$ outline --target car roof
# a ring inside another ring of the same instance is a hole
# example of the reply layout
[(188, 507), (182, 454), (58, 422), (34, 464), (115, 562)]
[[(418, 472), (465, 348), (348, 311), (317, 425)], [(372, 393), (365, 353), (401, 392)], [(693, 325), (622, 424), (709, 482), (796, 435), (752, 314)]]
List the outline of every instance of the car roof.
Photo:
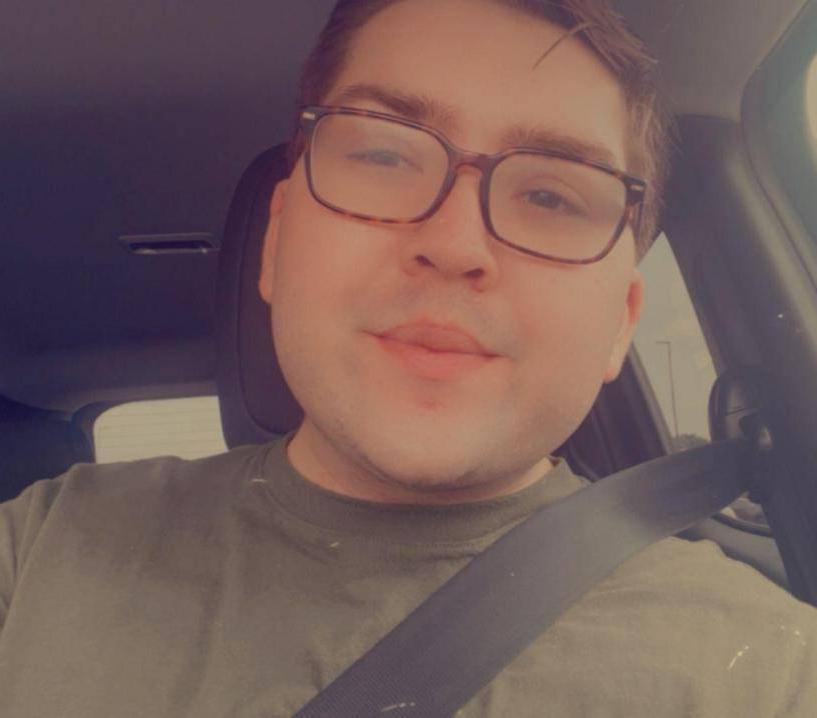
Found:
[[(286, 139), (294, 117), (294, 90), (300, 65), (333, 4), (332, 0), (302, 2), (254, 0), (237, 7), (213, 0), (172, 4), (150, 0), (112, 3), (94, 0), (77, 5), (33, 2), (6, 5), (0, 29), (1, 156), (0, 203), (0, 394), (30, 405), (73, 412), (89, 402), (213, 392), (214, 364), (212, 333), (217, 253), (133, 254), (120, 239), (182, 235), (181, 240), (218, 244), (232, 193), (243, 170), (259, 152)], [(652, 0), (623, 0), (616, 5), (659, 56), (666, 93), (674, 112), (738, 120), (743, 87), (804, 6), (807, 0), (759, 3), (740, 0), (657, 2)]]

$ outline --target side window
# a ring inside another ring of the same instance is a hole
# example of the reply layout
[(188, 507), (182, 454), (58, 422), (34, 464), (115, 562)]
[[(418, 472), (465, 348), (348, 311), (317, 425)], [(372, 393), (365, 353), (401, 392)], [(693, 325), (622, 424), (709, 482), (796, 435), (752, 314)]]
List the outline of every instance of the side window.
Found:
[(198, 458), (223, 452), (226, 448), (221, 429), (218, 401), (216, 397), (193, 397), (189, 398), (132, 402), (114, 407), (102, 413), (94, 423), (93, 432), (97, 464), (169, 455), (187, 459)]
[(655, 397), (663, 415), (670, 436), (672, 451), (679, 451), (709, 442), (710, 438), (708, 423), (708, 402), (710, 390), (716, 378), (714, 364), (684, 281), (666, 237), (662, 234), (641, 262), (640, 270), (647, 286), (644, 311), (634, 339), (635, 348), (647, 374)]
[[(664, 418), (670, 437), (671, 451), (681, 451), (707, 443), (711, 440), (708, 423), (708, 405), (710, 390), (716, 378), (714, 363), (686, 286), (666, 237), (662, 234), (641, 262), (640, 269), (646, 285), (645, 309), (634, 339), (635, 349), (649, 380), (651, 389)], [(741, 528), (757, 527), (765, 528), (767, 524), (761, 508), (744, 496), (722, 511), (725, 516), (739, 520)]]

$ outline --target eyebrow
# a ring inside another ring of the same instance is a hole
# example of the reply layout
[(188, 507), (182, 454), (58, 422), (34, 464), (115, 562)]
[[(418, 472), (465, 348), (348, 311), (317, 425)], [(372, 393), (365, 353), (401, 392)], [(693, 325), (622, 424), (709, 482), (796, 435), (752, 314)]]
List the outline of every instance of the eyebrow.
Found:
[(576, 158), (600, 164), (610, 168), (616, 169), (619, 163), (613, 152), (606, 146), (598, 143), (586, 141), (574, 136), (558, 131), (547, 129), (530, 128), (521, 126), (515, 126), (506, 132), (502, 137), (501, 143), (503, 147), (519, 147), (558, 152)]
[[(331, 98), (331, 105), (344, 105), (357, 102), (372, 102), (403, 118), (437, 128), (445, 132), (453, 132), (458, 128), (457, 113), (453, 108), (426, 96), (404, 92), (373, 84), (361, 83), (343, 88), (339, 93)], [(501, 149), (524, 148), (555, 152), (596, 163), (616, 169), (619, 163), (613, 152), (605, 145), (585, 140), (558, 130), (515, 125), (504, 132), (500, 139)]]
[(374, 102), (386, 108), (395, 114), (410, 120), (451, 131), (457, 127), (454, 110), (431, 98), (421, 95), (403, 92), (376, 85), (363, 83), (351, 85), (343, 89), (340, 94), (332, 98), (332, 104), (342, 105), (352, 102)]

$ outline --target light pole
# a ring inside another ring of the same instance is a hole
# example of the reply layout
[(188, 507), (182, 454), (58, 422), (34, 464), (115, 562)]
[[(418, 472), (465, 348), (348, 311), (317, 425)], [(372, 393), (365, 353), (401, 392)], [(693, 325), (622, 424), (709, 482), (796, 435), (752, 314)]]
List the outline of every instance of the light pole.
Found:
[(667, 350), (669, 374), (671, 394), (671, 401), (675, 439), (679, 436), (676, 402), (676, 397), (674, 384), (674, 380), (672, 356), (672, 350), (671, 341), (665, 340), (660, 340), (655, 343), (666, 345)]

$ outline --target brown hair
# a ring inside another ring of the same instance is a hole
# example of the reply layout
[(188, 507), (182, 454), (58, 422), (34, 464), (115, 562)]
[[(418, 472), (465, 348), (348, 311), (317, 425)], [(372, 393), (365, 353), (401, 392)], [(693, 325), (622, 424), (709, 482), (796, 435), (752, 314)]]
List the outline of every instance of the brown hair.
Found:
[[(623, 89), (629, 115), (628, 135), (626, 139), (627, 171), (645, 179), (649, 183), (636, 236), (637, 257), (642, 257), (650, 245), (657, 231), (663, 190), (667, 178), (671, 123), (659, 93), (656, 77), (656, 62), (641, 41), (605, 0), (489, 0), (561, 26), (572, 32), (589, 47), (615, 76)], [(298, 107), (321, 104), (333, 87), (341, 72), (351, 42), (356, 32), (381, 10), (401, 0), (339, 0), (303, 68), (299, 88)], [(303, 140), (298, 132), (290, 147), (290, 161), (293, 166), (302, 151)]]

